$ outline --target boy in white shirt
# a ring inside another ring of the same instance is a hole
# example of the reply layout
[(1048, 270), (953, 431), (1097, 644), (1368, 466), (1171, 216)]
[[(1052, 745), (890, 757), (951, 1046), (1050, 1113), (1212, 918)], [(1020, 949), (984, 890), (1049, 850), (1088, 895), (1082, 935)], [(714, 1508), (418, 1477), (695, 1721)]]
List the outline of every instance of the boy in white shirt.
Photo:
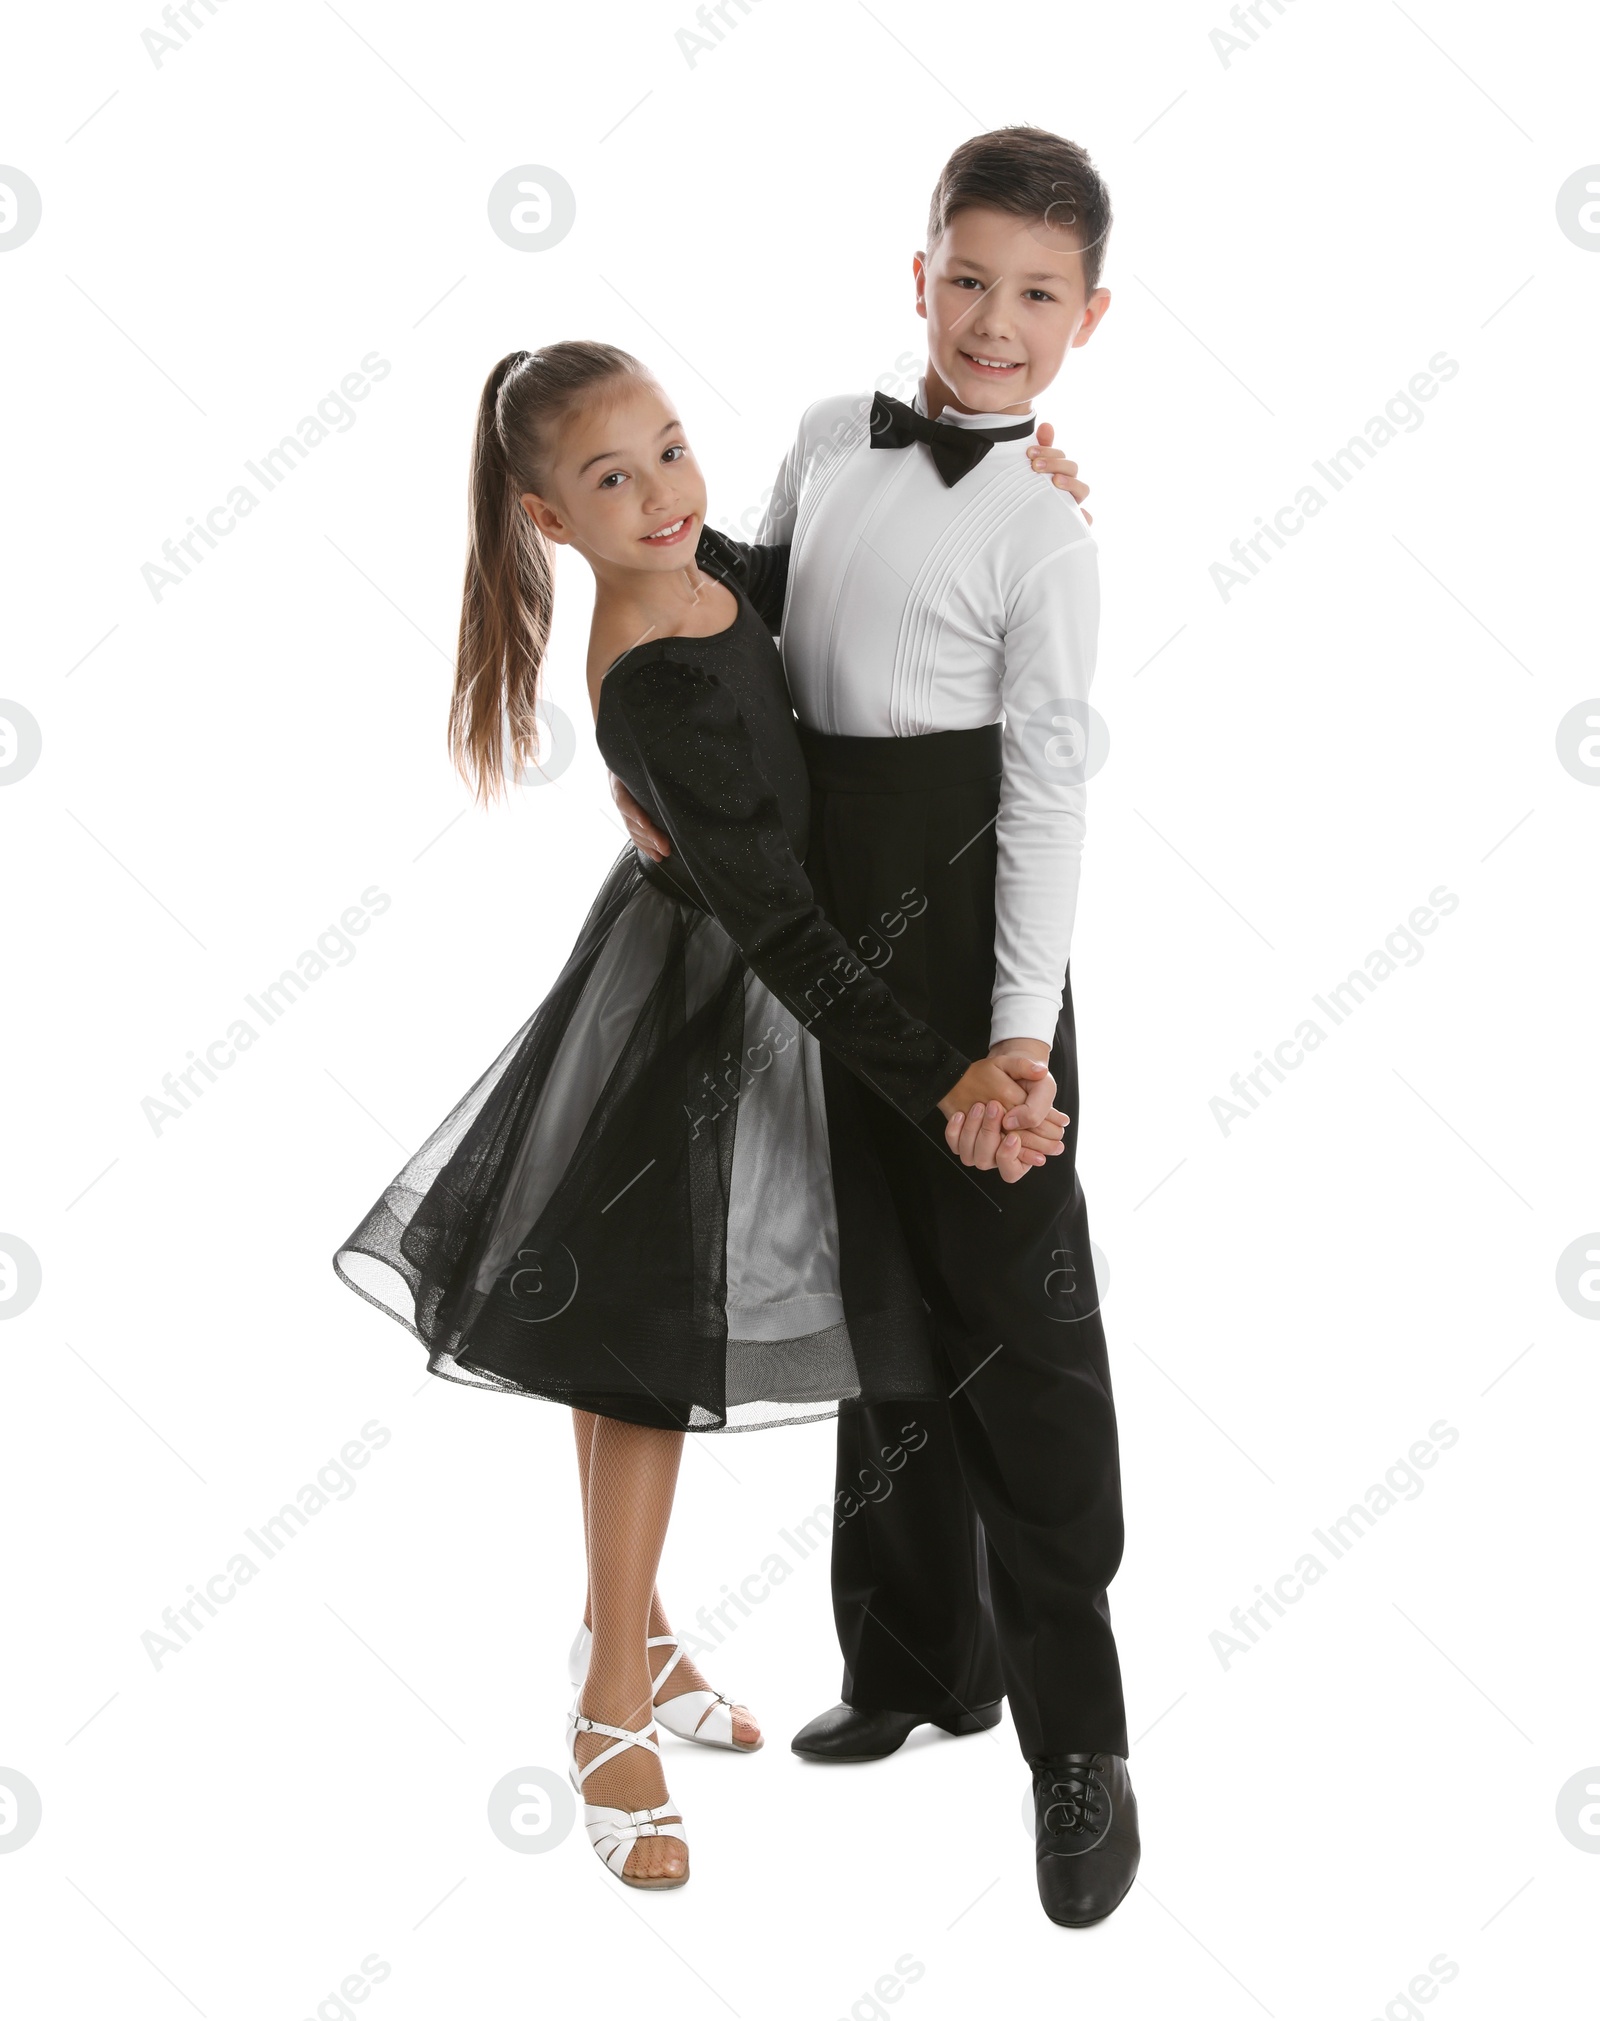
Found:
[[(794, 1750), (820, 1762), (879, 1759), (926, 1720), (954, 1733), (994, 1726), (1004, 1693), (1035, 1782), (1037, 1885), (1051, 1920), (1076, 1927), (1104, 1919), (1132, 1887), (1140, 1853), (1119, 1668), (1105, 1595), (1124, 1545), (1116, 1428), (1084, 1200), (1075, 1172), (1078, 1090), (1068, 961), (1084, 829), (1084, 775), (1098, 616), (1097, 548), (1075, 500), (1029, 467), (1033, 400), (1100, 324), (1111, 298), (1099, 279), (1111, 216), (1106, 188), (1081, 147), (1035, 127), (1011, 127), (968, 140), (942, 170), (913, 277), (930, 353), (914, 403), (851, 394), (809, 408), (777, 482), (760, 543), (791, 546), (781, 647), (814, 789), (808, 873), (823, 909), (874, 964), (887, 958), (895, 997), (970, 1055), (1024, 1052), (1048, 1063), (1068, 1124), (1065, 1152), (1008, 1186), (992, 1168), (998, 1108), (951, 1120), (944, 1149), (823, 1056), (842, 1260), (855, 1308), (892, 1310), (891, 1285), (920, 1289), (946, 1393), (923, 1406), (844, 1404), (840, 1412), (832, 1595), (845, 1662), (844, 1701), (797, 1733)], [(887, 1221), (904, 1238), (895, 1249), (850, 1239)], [(856, 1495), (858, 1484), (889, 1478), (891, 1492)]]

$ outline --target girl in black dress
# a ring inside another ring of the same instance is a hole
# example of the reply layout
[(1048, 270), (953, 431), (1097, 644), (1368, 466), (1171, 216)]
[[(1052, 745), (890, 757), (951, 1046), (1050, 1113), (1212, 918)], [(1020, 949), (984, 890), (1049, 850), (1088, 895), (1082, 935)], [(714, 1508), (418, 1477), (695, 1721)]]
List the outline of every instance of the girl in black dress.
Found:
[(761, 1744), (749, 1714), (706, 1686), (670, 1628), (654, 1587), (685, 1431), (737, 1429), (830, 1415), (844, 1398), (891, 1399), (936, 1393), (921, 1301), (907, 1271), (842, 1291), (818, 1043), (927, 1132), (967, 1116), (968, 1157), (1016, 1181), (1062, 1147), (1053, 1083), (1031, 1059), (971, 1061), (899, 1007), (879, 974), (905, 921), (884, 920), (881, 944), (852, 949), (819, 913), (804, 874), (809, 791), (774, 635), (781, 613), (788, 550), (746, 548), (706, 529), (704, 484), (666, 395), (633, 358), (605, 344), (569, 343), (509, 355), (490, 373), (480, 405), (471, 481), (471, 526), (449, 743), (457, 764), (485, 801), (536, 755), (538, 680), (553, 607), (550, 544), (576, 546), (596, 576), (587, 682), (606, 763), (674, 845), (661, 863), (629, 846), (610, 871), (555, 986), (334, 1255), (340, 1278), (422, 1339), (434, 1374), (572, 1406), (585, 1515), (589, 1607), (572, 1654), (571, 1772), (597, 1852), (630, 1885), (672, 1887), (687, 1879), (687, 1841), (661, 1772), (655, 1727), (744, 1752)]

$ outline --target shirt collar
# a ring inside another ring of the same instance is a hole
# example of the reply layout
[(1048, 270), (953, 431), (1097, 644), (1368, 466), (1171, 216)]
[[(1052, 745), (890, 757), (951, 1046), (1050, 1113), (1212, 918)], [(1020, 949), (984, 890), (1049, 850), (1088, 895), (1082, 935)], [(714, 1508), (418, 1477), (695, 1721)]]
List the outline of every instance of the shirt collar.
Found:
[[(1026, 414), (965, 413), (947, 406), (938, 417), (940, 422), (958, 427), (980, 429), (1019, 427), (1025, 423), (1033, 423), (1036, 418), (1032, 411)], [(912, 403), (915, 412), (926, 417), (928, 411), (926, 403), (924, 382), (919, 379)]]

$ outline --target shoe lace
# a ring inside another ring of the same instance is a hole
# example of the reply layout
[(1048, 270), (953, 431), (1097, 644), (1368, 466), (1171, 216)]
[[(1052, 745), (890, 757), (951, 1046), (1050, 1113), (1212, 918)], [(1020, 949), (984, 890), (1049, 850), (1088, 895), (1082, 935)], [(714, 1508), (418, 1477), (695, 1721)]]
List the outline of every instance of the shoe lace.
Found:
[(1092, 1754), (1062, 1757), (1045, 1765), (1045, 1785), (1052, 1799), (1042, 1815), (1045, 1828), (1054, 1834), (1078, 1836), (1099, 1831), (1104, 1823), (1107, 1793), (1097, 1771), (1098, 1756)]

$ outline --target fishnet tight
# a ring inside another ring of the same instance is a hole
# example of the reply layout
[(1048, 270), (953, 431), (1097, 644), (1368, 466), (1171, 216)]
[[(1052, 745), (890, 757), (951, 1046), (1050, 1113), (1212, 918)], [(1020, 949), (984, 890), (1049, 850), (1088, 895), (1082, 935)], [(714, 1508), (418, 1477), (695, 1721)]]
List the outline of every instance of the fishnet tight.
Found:
[[(673, 1654), (670, 1648), (648, 1652), (645, 1637), (672, 1632), (655, 1583), (675, 1492), (684, 1436), (575, 1410), (573, 1415), (584, 1518), (588, 1580), (584, 1618), (593, 1635), (588, 1675), (580, 1694), (580, 1710), (590, 1717), (638, 1731), (649, 1726), (653, 1691), (651, 1657), (659, 1669)], [(586, 1801), (637, 1810), (665, 1803), (669, 1795), (660, 1761), (642, 1749), (627, 1748), (583, 1784)], [(683, 1874), (688, 1864), (683, 1843), (672, 1838), (650, 1838), (636, 1843), (624, 1870), (635, 1879)], [(706, 1683), (686, 1654), (667, 1679), (664, 1701)], [(579, 1734), (576, 1751), (580, 1767), (612, 1744), (609, 1736)], [(753, 1746), (760, 1732), (742, 1707), (734, 1720), (740, 1742)]]

